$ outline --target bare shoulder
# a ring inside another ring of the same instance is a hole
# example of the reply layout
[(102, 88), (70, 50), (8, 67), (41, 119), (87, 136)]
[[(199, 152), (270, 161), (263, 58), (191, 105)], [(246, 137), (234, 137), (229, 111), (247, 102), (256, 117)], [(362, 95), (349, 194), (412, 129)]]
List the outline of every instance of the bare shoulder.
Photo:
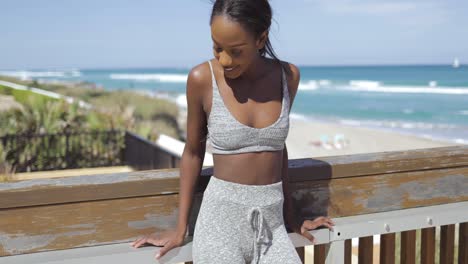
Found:
[(288, 62), (282, 61), (282, 65), (285, 70), (288, 87), (290, 94), (291, 102), (291, 106), (293, 101), (298, 90), (299, 85), (300, 81), (300, 70), (297, 66), (293, 64)]
[(193, 67), (190, 71), (188, 75), (187, 82), (187, 88), (186, 92), (189, 100), (192, 99), (196, 99), (203, 100), (199, 103), (202, 103), (207, 91), (207, 89), (211, 87), (211, 73), (209, 65), (207, 61)]

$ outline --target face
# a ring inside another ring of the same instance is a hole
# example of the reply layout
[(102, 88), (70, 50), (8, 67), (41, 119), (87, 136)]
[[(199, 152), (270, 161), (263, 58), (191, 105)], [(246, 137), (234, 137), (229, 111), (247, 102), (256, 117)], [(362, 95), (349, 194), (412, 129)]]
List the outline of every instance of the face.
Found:
[(254, 62), (260, 58), (258, 50), (264, 47), (264, 43), (266, 38), (266, 32), (260, 38), (256, 38), (253, 34), (247, 31), (237, 22), (231, 20), (225, 16), (215, 16), (212, 21), (211, 28), (211, 32), (213, 43), (213, 52), (215, 57), (224, 69), (225, 78), (234, 79), (242, 75), (252, 64)]

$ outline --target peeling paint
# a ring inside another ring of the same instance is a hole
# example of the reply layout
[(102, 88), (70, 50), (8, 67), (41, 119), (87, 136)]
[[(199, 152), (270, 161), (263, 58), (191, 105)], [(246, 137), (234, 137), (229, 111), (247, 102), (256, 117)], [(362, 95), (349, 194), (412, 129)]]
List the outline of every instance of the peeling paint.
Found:
[(128, 227), (134, 229), (144, 229), (154, 227), (165, 229), (172, 228), (177, 220), (178, 210), (176, 207), (170, 215), (163, 216), (159, 214), (144, 214), (145, 220), (133, 221), (129, 221), (128, 223)]
[(178, 178), (181, 172), (177, 169), (174, 170), (154, 171), (116, 173), (112, 174), (95, 175), (91, 177), (86, 175), (80, 176), (58, 178), (42, 179), (36, 179), (14, 182), (0, 183), (0, 191), (10, 191), (27, 190), (31, 188), (38, 188), (62, 186), (68, 186), (97, 185), (118, 183), (144, 180)]
[(48, 234), (31, 236), (31, 235), (26, 236), (25, 234), (15, 234), (11, 235), (6, 233), (0, 232), (0, 244), (3, 248), (6, 253), (11, 254), (19, 254), (26, 251), (32, 250), (37, 248), (41, 248), (46, 246), (50, 243), (57, 238), (57, 235)]

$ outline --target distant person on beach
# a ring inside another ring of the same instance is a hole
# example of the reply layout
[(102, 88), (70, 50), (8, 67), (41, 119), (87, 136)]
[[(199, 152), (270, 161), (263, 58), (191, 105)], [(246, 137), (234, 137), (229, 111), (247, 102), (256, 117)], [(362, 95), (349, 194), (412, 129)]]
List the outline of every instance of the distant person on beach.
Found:
[(272, 17), (272, 10), (267, 0), (216, 0), (213, 5), (210, 21), (214, 58), (195, 67), (189, 73), (186, 91), (188, 113), (187, 120), (187, 140), (182, 157), (180, 169), (180, 196), (178, 221), (176, 229), (159, 234), (155, 233), (139, 238), (131, 244), (135, 248), (147, 243), (162, 247), (156, 257), (158, 259), (172, 249), (182, 245), (187, 232), (188, 219), (195, 189), (202, 168), (207, 140), (211, 143), (214, 162), (214, 173), (203, 195), (203, 199), (194, 230), (192, 251), (194, 264), (211, 263), (282, 263), (302, 263), (288, 235), (286, 227), (314, 242), (314, 237), (307, 231), (323, 226), (331, 229), (334, 224), (329, 217), (320, 217), (300, 222), (293, 214), (292, 201), (288, 179), (288, 155), (285, 142), (289, 129), (289, 113), (299, 85), (300, 71), (295, 65), (279, 60), (275, 54), (269, 39), (269, 33)]

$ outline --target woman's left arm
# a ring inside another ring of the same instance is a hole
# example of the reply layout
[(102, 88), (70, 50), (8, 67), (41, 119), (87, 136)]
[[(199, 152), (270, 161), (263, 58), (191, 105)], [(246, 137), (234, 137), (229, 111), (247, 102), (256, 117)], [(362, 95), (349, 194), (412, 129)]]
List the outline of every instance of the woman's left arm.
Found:
[[(295, 210), (293, 206), (293, 201), (291, 193), (291, 187), (288, 172), (288, 154), (286, 144), (285, 144), (283, 152), (282, 171), (282, 175), (284, 199), (283, 213), (286, 226), (290, 228), (292, 231), (302, 235), (314, 243), (314, 238), (308, 231), (324, 225), (333, 231), (334, 222), (328, 217), (321, 216), (316, 218), (313, 220), (305, 220), (299, 219), (299, 215), (295, 216)], [(287, 79), (288, 85), (288, 89), (290, 96), (290, 110), (297, 92), (300, 80), (300, 73), (299, 68), (292, 64), (288, 64), (291, 73)]]
[(334, 222), (328, 217), (321, 216), (316, 218), (313, 220), (304, 220), (300, 219), (300, 215), (295, 215), (295, 210), (293, 206), (293, 201), (290, 184), (288, 172), (288, 157), (286, 143), (283, 152), (282, 181), (284, 197), (283, 213), (285, 225), (290, 228), (290, 230), (303, 236), (310, 240), (314, 244), (314, 237), (307, 231), (315, 229), (321, 226), (324, 226), (332, 230), (333, 228)]

